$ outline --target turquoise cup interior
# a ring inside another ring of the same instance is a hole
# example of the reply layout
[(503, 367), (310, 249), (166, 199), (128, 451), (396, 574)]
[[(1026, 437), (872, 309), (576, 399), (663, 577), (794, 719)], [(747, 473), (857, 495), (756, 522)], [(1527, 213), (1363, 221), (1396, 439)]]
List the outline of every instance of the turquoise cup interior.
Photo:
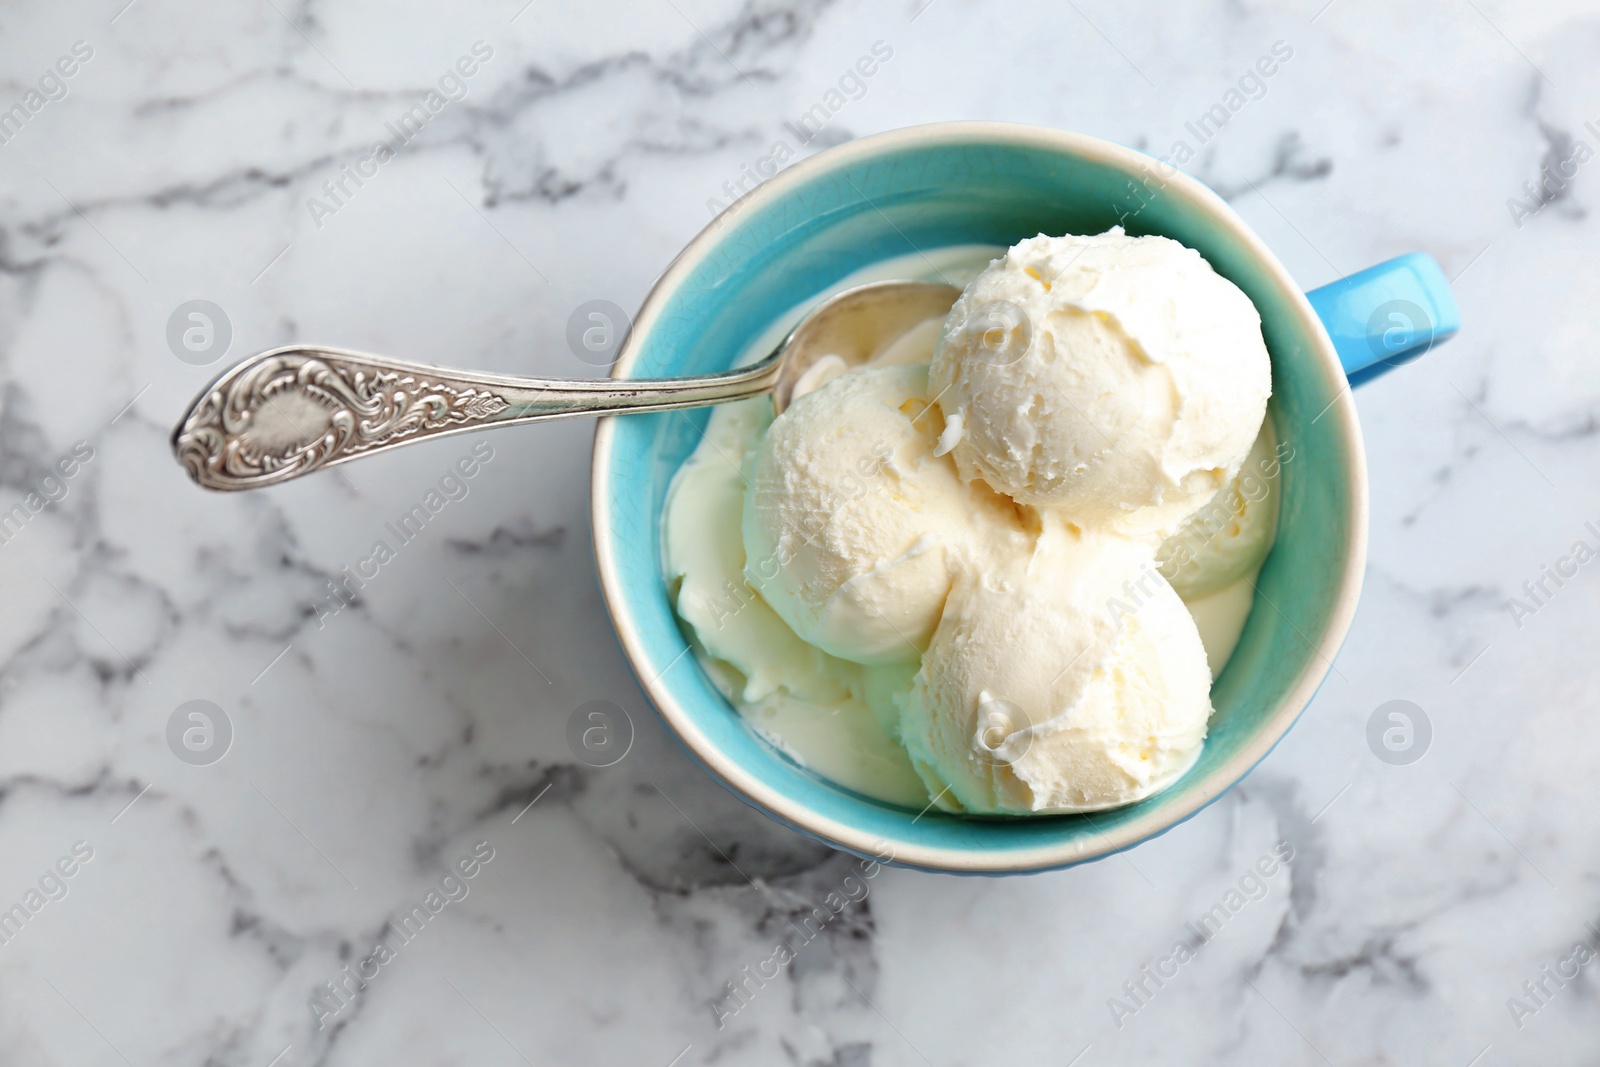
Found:
[(678, 376), (728, 369), (753, 339), (786, 311), (857, 270), (891, 257), (953, 245), (1009, 245), (1036, 234), (1097, 233), (1120, 223), (1129, 233), (1166, 235), (1196, 249), (1253, 299), (1273, 363), (1273, 415), (1293, 454), (1282, 466), (1280, 524), (1276, 544), (1259, 578), (1259, 595), (1235, 652), (1215, 683), (1208, 739), (1196, 767), (1166, 792), (1122, 809), (1089, 815), (977, 818), (903, 810), (837, 787), (786, 758), (752, 732), (689, 653), (663, 577), (660, 523), (668, 482), (701, 437), (707, 410), (609, 417), (597, 429), (593, 469), (593, 532), (599, 578), (621, 641), (646, 694), (690, 753), (738, 796), (795, 829), (846, 850), (903, 865), (957, 873), (998, 874), (1063, 867), (1128, 848), (1189, 818), (1245, 775), (1291, 727), (1328, 671), (1353, 615), (1365, 558), (1366, 476), (1360, 435), (1341, 360), (1310, 304), (1278, 261), (1225, 203), (1203, 185), (1141, 153), (1081, 135), (1015, 125), (961, 123), (910, 128), (856, 141), (793, 166), (738, 202), (709, 226), (667, 270), (642, 308), (614, 371), (618, 377)]

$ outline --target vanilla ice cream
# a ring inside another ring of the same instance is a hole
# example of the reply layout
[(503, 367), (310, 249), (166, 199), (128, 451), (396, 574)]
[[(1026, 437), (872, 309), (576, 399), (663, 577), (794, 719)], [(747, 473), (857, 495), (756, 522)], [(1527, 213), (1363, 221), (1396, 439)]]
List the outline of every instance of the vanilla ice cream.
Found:
[(926, 791), (897, 740), (898, 714), (888, 695), (909, 686), (916, 662), (869, 668), (833, 657), (801, 639), (743, 578), (745, 559), (740, 524), (746, 493), (739, 466), (771, 421), (771, 404), (764, 399), (723, 405), (713, 413), (695, 453), (678, 470), (664, 508), (663, 553), (676, 611), (694, 633), (696, 650), (708, 674), (757, 732), (780, 750), (824, 776), (886, 801), (920, 808), (927, 803)]
[(1034, 237), (1015, 246), (972, 281), (953, 308), (931, 366), (930, 386), (952, 429), (940, 446), (951, 451), (964, 478), (981, 479), (1019, 503), (1063, 510), (1081, 524), (1108, 525), (1134, 533), (1167, 532), (1220, 489), (1239, 467), (1257, 434), (1271, 389), (1270, 366), (1255, 306), (1235, 285), (1218, 275), (1198, 253), (1167, 237), (1131, 237), (1115, 228), (1099, 236)]
[(991, 572), (965, 574), (958, 580), (910, 693), (902, 698), (901, 737), (937, 804), (950, 810), (984, 813), (1084, 812), (1125, 805), (1160, 791), (1187, 770), (1199, 755), (1210, 713), (1211, 674), (1195, 624), (1175, 592), (1155, 568), (1149, 548), (1137, 541), (1077, 532), (1065, 524), (1051, 524), (1033, 551)]
[(870, 367), (841, 375), (799, 398), (770, 426), (748, 463), (743, 529), (747, 580), (800, 637), (833, 656), (869, 665), (917, 659), (937, 624), (959, 557), (970, 554), (976, 543), (974, 523), (1006, 506), (986, 490), (965, 485), (948, 459), (933, 454), (943, 423), (938, 410), (928, 405), (926, 365)]
[(1279, 504), (1278, 480), (1282, 459), (1270, 419), (1266, 419), (1244, 463), (1220, 492), (1188, 517), (1174, 534), (1161, 544), (1157, 557), (1163, 573), (1184, 599), (1204, 598), (1256, 572), (1270, 549), (1276, 529)]
[[(947, 319), (918, 325), (859, 367), (826, 355), (810, 369), (781, 417), (763, 400), (719, 407), (668, 491), (663, 544), (672, 596), (705, 669), (753, 728), (785, 754), (839, 784), (903, 807), (983, 814), (1085, 813), (1133, 803), (1170, 786), (1196, 762), (1207, 734), (1212, 679), (1226, 665), (1255, 599), (1252, 581), (1276, 534), (1278, 468), (1290, 458), (1263, 420), (1272, 382), (1258, 317), (1251, 302), (1195, 253), (1166, 238), (1131, 238), (1118, 229), (1094, 237), (1032, 238), (998, 256), (990, 249), (941, 250), (880, 265), (833, 290), (880, 278), (956, 277), (969, 283)], [(794, 316), (751, 343), (750, 359), (767, 354)]]

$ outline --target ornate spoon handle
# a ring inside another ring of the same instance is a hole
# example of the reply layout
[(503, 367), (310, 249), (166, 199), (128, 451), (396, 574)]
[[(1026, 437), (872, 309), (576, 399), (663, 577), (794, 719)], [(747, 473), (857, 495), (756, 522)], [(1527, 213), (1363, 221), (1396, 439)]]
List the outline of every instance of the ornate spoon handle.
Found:
[(228, 370), (198, 396), (172, 437), (175, 454), (198, 485), (215, 490), (245, 490), (277, 484), (323, 468), (413, 442), (500, 425), (571, 416), (661, 410), (726, 402), (771, 391), (778, 377), (777, 355), (747, 368), (699, 377), (663, 379), (560, 379), (522, 378), (452, 370), (329, 348), (292, 346), (256, 354)]

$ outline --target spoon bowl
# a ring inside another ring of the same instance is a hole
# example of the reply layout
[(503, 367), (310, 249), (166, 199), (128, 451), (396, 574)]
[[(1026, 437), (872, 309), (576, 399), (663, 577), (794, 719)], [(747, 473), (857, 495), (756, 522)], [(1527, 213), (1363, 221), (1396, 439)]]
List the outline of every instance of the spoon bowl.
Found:
[(849, 367), (865, 363), (912, 328), (931, 318), (944, 318), (962, 290), (942, 283), (886, 281), (861, 285), (836, 294), (809, 313), (781, 343), (769, 359), (782, 361), (773, 395), (776, 413), (781, 414), (793, 400), (796, 387), (822, 358), (833, 356)]

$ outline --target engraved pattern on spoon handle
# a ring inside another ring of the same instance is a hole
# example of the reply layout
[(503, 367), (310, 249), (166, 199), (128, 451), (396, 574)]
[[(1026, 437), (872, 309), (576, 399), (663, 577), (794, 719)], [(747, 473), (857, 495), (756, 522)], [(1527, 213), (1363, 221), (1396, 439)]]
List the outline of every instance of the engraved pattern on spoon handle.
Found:
[(773, 388), (779, 370), (776, 355), (752, 367), (700, 377), (665, 379), (543, 379), (458, 371), (329, 348), (294, 346), (260, 353), (241, 362), (213, 382), (197, 398), (172, 436), (175, 456), (199, 485), (216, 490), (245, 490), (277, 484), (323, 468), (413, 442), (498, 425), (563, 417), (703, 406), (760, 394)]

